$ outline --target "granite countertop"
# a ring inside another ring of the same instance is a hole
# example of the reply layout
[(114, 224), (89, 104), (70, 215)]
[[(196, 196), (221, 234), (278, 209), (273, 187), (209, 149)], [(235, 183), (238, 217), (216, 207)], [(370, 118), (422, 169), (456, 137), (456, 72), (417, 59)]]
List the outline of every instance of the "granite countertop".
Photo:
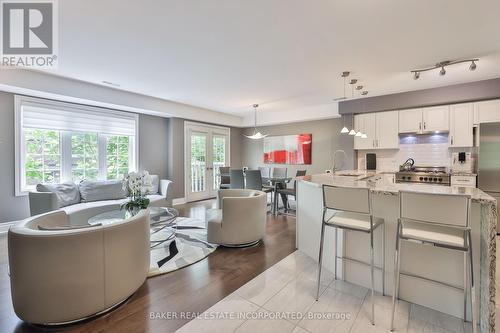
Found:
[(384, 176), (385, 172), (349, 171), (343, 171), (332, 174), (318, 174), (309, 176), (297, 177), (299, 181), (319, 187), (323, 185), (334, 185), (346, 187), (357, 187), (370, 188), (373, 193), (385, 195), (397, 195), (399, 190), (414, 191), (426, 193), (447, 194), (463, 194), (470, 195), (473, 202), (478, 202), (481, 206), (480, 243), (480, 267), (481, 267), (479, 279), (480, 283), (480, 308), (478, 321), (483, 332), (495, 332), (496, 286), (495, 282), (496, 278), (496, 235), (497, 213), (497, 204), (495, 199), (477, 188), (463, 187), (455, 187), (438, 185), (400, 183), (394, 183)]
[(400, 191), (411, 191), (427, 193), (444, 194), (461, 194), (470, 195), (472, 200), (477, 202), (492, 203), (496, 202), (495, 199), (479, 189), (467, 187), (456, 187), (436, 185), (401, 183), (394, 183), (383, 177), (384, 172), (362, 171), (343, 171), (333, 174), (321, 174), (299, 177), (299, 181), (310, 183), (317, 186), (328, 185), (333, 185), (347, 187), (355, 187), (370, 188), (373, 193), (379, 193), (391, 195), (395, 195)]

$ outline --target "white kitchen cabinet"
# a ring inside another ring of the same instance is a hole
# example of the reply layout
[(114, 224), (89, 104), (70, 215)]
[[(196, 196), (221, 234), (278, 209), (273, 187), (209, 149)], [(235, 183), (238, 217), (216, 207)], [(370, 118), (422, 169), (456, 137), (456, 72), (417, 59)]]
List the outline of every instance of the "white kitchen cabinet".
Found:
[(409, 109), (407, 110), (399, 111), (399, 133), (417, 133), (421, 131), (422, 121), (422, 109)]
[(500, 100), (494, 100), (490, 101), (486, 101), (474, 103), (474, 124), (486, 123), (495, 122), (500, 122)]
[(375, 148), (382, 149), (399, 149), (398, 124), (398, 111), (390, 111), (388, 112), (381, 112), (376, 114), (376, 139)]
[(359, 137), (354, 137), (354, 148), (359, 150), (366, 149), (375, 149), (376, 127), (376, 118), (374, 113), (367, 113), (363, 114), (355, 115), (354, 119), (356, 132), (361, 132), (367, 135), (366, 139)]
[(399, 133), (418, 133), (420, 134), (428, 132), (449, 132), (449, 105), (446, 106), (440, 106), (405, 110), (399, 111)]
[(422, 126), (422, 132), (433, 132), (440, 131), (449, 132), (449, 121), (450, 105), (440, 106), (424, 108), (422, 110), (422, 117), (423, 121)]
[(398, 111), (388, 111), (390, 112), (369, 113), (356, 115), (354, 119), (355, 125), (354, 129), (367, 135), (366, 139), (359, 137), (355, 137), (354, 142), (354, 148), (359, 150), (376, 149), (397, 149), (399, 144), (398, 131)]
[(450, 147), (473, 147), (473, 132), (474, 114), (473, 103), (466, 103), (464, 104), (456, 104), (450, 106), (450, 130), (449, 139)]

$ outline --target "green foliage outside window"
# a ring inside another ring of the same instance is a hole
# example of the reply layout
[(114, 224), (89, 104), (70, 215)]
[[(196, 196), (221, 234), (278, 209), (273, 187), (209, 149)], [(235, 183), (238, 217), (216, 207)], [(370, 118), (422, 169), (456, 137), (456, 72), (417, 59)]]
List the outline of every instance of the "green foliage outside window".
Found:
[(106, 147), (107, 151), (106, 163), (107, 169), (107, 179), (118, 179), (122, 177), (129, 172), (129, 145), (130, 141), (128, 136), (109, 136), (107, 139), (107, 143)]
[[(27, 188), (40, 183), (58, 183), (63, 181), (63, 166), (71, 166), (70, 170), (64, 171), (71, 180), (77, 183), (84, 179), (96, 181), (99, 177), (99, 158), (106, 158), (106, 168), (103, 173), (107, 179), (122, 179), (124, 174), (129, 173), (129, 163), (130, 157), (129, 148), (131, 141), (128, 136), (102, 136), (97, 133), (66, 132), (51, 130), (24, 128), (23, 132), (24, 136), (24, 169)], [(106, 140), (106, 151), (99, 154), (99, 143), (102, 139)], [(62, 156), (63, 152), (71, 150), (71, 156)], [(62, 142), (66, 145), (67, 148), (62, 149)], [(69, 137), (67, 141), (61, 139)], [(62, 160), (68, 161), (63, 164)]]
[(25, 156), (25, 169), (26, 185), (32, 186), (42, 182), (45, 183), (55, 183), (60, 181), (61, 173), (60, 137), (59, 131), (34, 129), (24, 129), (26, 155)]

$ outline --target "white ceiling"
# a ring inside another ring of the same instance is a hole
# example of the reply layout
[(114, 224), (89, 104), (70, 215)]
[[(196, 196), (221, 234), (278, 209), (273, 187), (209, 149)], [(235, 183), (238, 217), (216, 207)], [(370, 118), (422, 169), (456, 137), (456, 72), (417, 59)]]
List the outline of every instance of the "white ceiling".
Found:
[[(500, 18), (500, 0), (468, 0), (349, 0), (339, 1), (313, 0), (258, 0), (246, 1), (224, 0), (204, 1), (182, 0), (148, 0), (134, 1), (112, 0), (59, 0), (61, 25), (59, 68), (54, 74), (100, 84), (104, 80), (119, 84), (122, 89), (236, 115), (248, 116), (252, 103), (260, 103), (262, 112), (281, 112), (285, 118), (288, 111), (313, 108), (333, 104), (333, 98), (343, 95), (343, 87), (339, 74), (344, 70), (350, 70), (370, 92), (370, 96), (500, 77)], [(422, 74), (420, 80), (414, 81), (409, 73), (411, 69), (428, 66), (442, 60), (460, 59), (466, 57), (479, 57), (478, 70), (470, 72), (467, 64), (450, 67), (446, 76), (440, 77), (436, 71)]]

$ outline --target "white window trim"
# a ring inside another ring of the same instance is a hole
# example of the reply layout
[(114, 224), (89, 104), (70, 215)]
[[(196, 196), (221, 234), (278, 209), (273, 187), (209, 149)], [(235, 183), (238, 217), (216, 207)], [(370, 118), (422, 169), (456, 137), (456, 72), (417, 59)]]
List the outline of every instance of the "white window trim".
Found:
[[(23, 175), (24, 167), (24, 160), (25, 156), (20, 152), (25, 152), (23, 136), (23, 128), (21, 111), (24, 103), (31, 103), (40, 104), (46, 107), (67, 108), (84, 111), (102, 112), (118, 116), (122, 116), (133, 117), (135, 122), (135, 136), (132, 138), (133, 142), (130, 147), (134, 147), (135, 153), (132, 154), (132, 160), (129, 167), (131, 171), (138, 171), (139, 149), (139, 115), (134, 113), (84, 105), (57, 101), (19, 95), (14, 95), (14, 114), (15, 144), (15, 196), (26, 196), (30, 192), (22, 188), (25, 175)], [(106, 146), (102, 144), (102, 140), (98, 140), (98, 149), (106, 149)], [(104, 159), (100, 159), (99, 164), (99, 170), (101, 170), (101, 163), (107, 164)], [(105, 179), (105, 176), (99, 171), (98, 179)], [(63, 165), (64, 161), (61, 161), (61, 177), (63, 170)], [(63, 132), (59, 140), (65, 140)], [(60, 148), (63, 149), (63, 144)], [(61, 156), (63, 155), (61, 150)]]
[(214, 125), (204, 123), (188, 121), (184, 121), (184, 177), (184, 190), (186, 201), (189, 196), (190, 188), (190, 183), (188, 175), (190, 171), (189, 158), (190, 158), (189, 137), (189, 129), (197, 129), (201, 132), (205, 132), (207, 129), (215, 134), (223, 135), (227, 135), (228, 138), (227, 155), (229, 165), (231, 165), (231, 129), (230, 127)]

